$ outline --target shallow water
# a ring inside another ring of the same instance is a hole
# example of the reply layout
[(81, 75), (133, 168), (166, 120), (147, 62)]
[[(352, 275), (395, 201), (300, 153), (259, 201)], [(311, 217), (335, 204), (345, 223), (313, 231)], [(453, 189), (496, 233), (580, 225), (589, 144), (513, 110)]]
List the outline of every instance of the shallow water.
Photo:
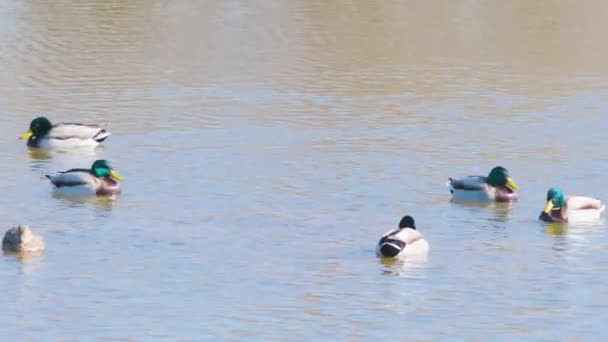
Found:
[[(606, 282), (608, 236), (605, 223), (571, 226), (538, 222), (548, 187), (560, 186), (568, 193), (606, 198), (608, 65), (605, 39), (607, 2), (589, 1), (582, 7), (573, 2), (395, 1), (360, 2), (272, 1), (9, 1), (0, 5), (0, 190), (0, 215), (5, 229), (26, 222), (46, 237), (47, 251), (27, 258), (0, 255), (2, 340), (71, 340), (83, 338), (133, 340), (367, 340), (390, 337), (399, 340), (603, 340), (608, 334), (602, 318), (608, 313)], [(57, 121), (97, 122), (107, 125), (113, 135), (94, 153), (37, 153), (15, 139), (40, 112)], [(124, 191), (116, 200), (55, 197), (43, 174), (74, 167), (87, 167), (97, 158), (109, 159), (124, 178)], [(513, 206), (452, 204), (445, 184), (449, 176), (485, 174), (496, 164), (506, 166), (520, 186), (521, 200)], [(374, 258), (376, 240), (406, 213), (412, 214), (432, 249), (426, 259), (392, 263)]]

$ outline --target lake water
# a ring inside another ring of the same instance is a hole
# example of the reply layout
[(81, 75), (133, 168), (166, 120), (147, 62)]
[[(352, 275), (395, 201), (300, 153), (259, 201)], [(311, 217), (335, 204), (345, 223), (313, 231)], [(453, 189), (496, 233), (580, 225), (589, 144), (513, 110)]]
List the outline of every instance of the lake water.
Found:
[[(490, 340), (601, 341), (608, 336), (603, 319), (608, 313), (608, 233), (604, 222), (582, 226), (550, 225), (537, 221), (549, 186), (561, 186), (566, 193), (596, 196), (608, 200), (607, 118), (608, 88), (607, 2), (537, 1), (281, 1), (2, 0), (0, 4), (0, 210), (2, 232), (19, 223), (29, 224), (46, 238), (47, 251), (24, 259), (0, 254), (1, 340), (309, 340), (486, 341)], [(105, 124), (113, 134), (95, 153), (36, 154), (16, 139), (40, 113), (54, 120)], [(44, 174), (73, 167), (88, 167), (97, 158), (107, 158), (124, 178), (122, 195), (115, 199), (71, 200), (54, 196)], [(507, 167), (520, 187), (521, 200), (513, 206), (451, 204), (446, 178), (487, 173), (495, 164)], [(403, 214), (411, 214), (432, 248), (426, 259), (387, 264), (374, 257), (375, 244), (382, 233), (396, 225)]]

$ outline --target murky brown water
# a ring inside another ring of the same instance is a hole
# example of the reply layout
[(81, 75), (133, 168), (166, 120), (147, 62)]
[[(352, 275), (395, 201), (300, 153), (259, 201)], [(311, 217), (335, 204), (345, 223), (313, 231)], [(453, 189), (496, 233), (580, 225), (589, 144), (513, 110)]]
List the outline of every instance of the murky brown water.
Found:
[[(47, 250), (41, 255), (22, 260), (9, 255), (0, 258), (2, 301), (0, 339), (35, 340), (111, 339), (128, 340), (368, 340), (378, 338), (402, 340), (602, 340), (607, 333), (602, 320), (608, 306), (605, 288), (608, 238), (604, 223), (585, 226), (545, 225), (536, 220), (549, 186), (560, 186), (568, 193), (593, 195), (606, 199), (608, 55), (605, 41), (607, 2), (523, 1), (494, 2), (480, 1), (283, 1), (8, 1), (0, 4), (0, 182), (0, 215), (5, 230), (18, 223), (28, 223), (47, 238)], [(39, 154), (30, 152), (17, 137), (40, 112), (57, 121), (101, 122), (114, 134), (95, 154)], [(54, 196), (43, 174), (72, 167), (86, 167), (99, 157), (108, 158), (125, 178), (123, 194), (115, 201), (100, 199), (76, 201)], [(507, 166), (521, 187), (521, 201), (511, 207), (450, 204), (446, 177), (485, 173), (496, 164)], [(384, 264), (374, 257), (374, 243), (407, 212), (413, 215), (432, 248), (426, 261)]]

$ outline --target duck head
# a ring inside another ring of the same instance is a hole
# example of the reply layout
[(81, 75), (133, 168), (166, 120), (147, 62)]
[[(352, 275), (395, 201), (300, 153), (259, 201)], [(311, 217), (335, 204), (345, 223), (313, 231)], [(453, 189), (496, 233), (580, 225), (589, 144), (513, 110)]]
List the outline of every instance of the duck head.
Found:
[(554, 208), (560, 208), (564, 206), (565, 202), (564, 195), (562, 190), (558, 188), (550, 188), (547, 193), (547, 197), (546, 198), (547, 202), (543, 210), (543, 213), (547, 214)]
[(39, 137), (44, 135), (52, 129), (52, 125), (50, 121), (45, 117), (38, 117), (31, 121), (30, 125), (29, 130), (22, 134), (19, 139), (23, 140), (28, 138), (32, 136)]
[(504, 186), (509, 188), (513, 190), (517, 190), (518, 188), (517, 184), (510, 178), (509, 174), (507, 169), (501, 166), (497, 166), (492, 169), (488, 175), (486, 180), (487, 184), (495, 187), (498, 186)]
[(548, 222), (559, 221), (551, 215), (551, 211), (555, 208), (560, 208), (564, 206), (565, 202), (564, 195), (562, 190), (558, 188), (550, 188), (547, 193), (546, 197), (547, 201), (545, 206), (539, 217), (540, 220)]
[(416, 229), (415, 224), (414, 218), (406, 214), (401, 220), (399, 224), (399, 229), (407, 228)]
[(106, 160), (96, 160), (93, 164), (90, 171), (94, 176), (99, 177), (110, 177), (117, 180), (122, 180), (122, 178), (110, 165)]

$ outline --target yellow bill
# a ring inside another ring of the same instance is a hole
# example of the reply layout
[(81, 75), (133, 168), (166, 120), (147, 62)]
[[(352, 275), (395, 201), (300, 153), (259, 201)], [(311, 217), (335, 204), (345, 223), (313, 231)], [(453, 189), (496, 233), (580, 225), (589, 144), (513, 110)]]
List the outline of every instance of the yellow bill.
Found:
[(27, 131), (20, 136), (19, 139), (22, 140), (27, 139), (33, 135), (33, 132), (30, 130)]
[(510, 188), (514, 190), (516, 190), (518, 189), (518, 185), (509, 177), (507, 179), (506, 185)]
[(110, 170), (109, 175), (110, 173), (110, 177), (120, 181), (122, 180), (122, 178), (116, 171), (112, 170)]
[(548, 200), (543, 210), (543, 212), (547, 214), (552, 210), (554, 205), (553, 206), (552, 200)]

